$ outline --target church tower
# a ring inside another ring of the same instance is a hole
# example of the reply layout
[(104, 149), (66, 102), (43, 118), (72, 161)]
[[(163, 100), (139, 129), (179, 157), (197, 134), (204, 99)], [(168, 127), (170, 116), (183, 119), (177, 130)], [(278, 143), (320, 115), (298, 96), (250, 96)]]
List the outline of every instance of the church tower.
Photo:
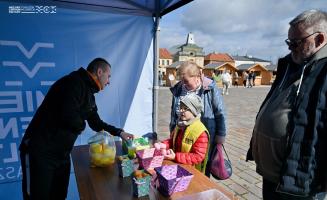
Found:
[(205, 54), (202, 47), (197, 46), (195, 42), (194, 34), (190, 32), (187, 36), (186, 43), (178, 47), (178, 50), (175, 55), (174, 58), (175, 61), (192, 61), (196, 62), (199, 66), (203, 67), (204, 65), (204, 60)]

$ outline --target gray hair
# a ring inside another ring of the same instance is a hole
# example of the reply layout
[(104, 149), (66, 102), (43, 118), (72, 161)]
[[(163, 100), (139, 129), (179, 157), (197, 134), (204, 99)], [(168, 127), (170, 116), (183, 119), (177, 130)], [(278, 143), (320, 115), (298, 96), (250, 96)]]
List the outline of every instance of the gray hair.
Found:
[(301, 25), (307, 32), (313, 33), (318, 32), (322, 32), (327, 33), (327, 13), (323, 11), (312, 9), (314, 10), (308, 10), (303, 12), (293, 19), (289, 24), (293, 27)]

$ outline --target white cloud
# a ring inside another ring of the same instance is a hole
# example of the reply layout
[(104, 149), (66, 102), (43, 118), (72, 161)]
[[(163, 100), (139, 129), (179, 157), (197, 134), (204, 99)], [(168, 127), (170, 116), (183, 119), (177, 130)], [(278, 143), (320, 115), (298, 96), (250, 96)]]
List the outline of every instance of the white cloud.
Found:
[(160, 46), (168, 48), (175, 45), (185, 43), (188, 32), (193, 32), (195, 36), (195, 41), (199, 46), (204, 47), (204, 51), (208, 53), (213, 51), (224, 52), (231, 54), (240, 54), (238, 55), (250, 54), (256, 57), (272, 60), (274, 63), (280, 57), (288, 53), (287, 47), (283, 41), (287, 38), (288, 24), (290, 20), (301, 12), (308, 9), (321, 9), (327, 11), (327, 5), (326, 0), (252, 0), (196, 0), (169, 15), (163, 17), (161, 28)]

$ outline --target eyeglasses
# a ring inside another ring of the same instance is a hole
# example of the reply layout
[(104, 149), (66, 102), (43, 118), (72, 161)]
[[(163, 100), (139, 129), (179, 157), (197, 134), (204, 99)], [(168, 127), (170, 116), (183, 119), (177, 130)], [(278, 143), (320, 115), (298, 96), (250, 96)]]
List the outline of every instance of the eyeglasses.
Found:
[(180, 112), (192, 111), (188, 108), (189, 107), (184, 106), (181, 106), (180, 108)]
[(303, 38), (299, 39), (286, 39), (285, 42), (290, 48), (296, 48), (302, 44), (306, 39), (313, 35), (317, 33), (321, 33), (319, 32), (315, 32)]

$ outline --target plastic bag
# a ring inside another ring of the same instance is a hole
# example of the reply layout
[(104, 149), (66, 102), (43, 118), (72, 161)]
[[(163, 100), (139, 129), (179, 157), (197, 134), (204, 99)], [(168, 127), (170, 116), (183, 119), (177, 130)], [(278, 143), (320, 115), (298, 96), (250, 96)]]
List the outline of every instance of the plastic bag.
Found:
[(88, 139), (88, 144), (90, 145), (89, 150), (91, 166), (103, 167), (108, 166), (114, 163), (115, 161), (116, 152), (116, 148), (114, 138), (114, 136), (110, 135), (108, 132), (104, 131), (100, 131), (93, 136)]
[(136, 158), (136, 151), (137, 151), (150, 148), (150, 146), (148, 138), (139, 137), (141, 138), (136, 138), (125, 141), (123, 141), (123, 151), (128, 154), (128, 155), (131, 159)]
[[(224, 180), (229, 178), (232, 174), (232, 166), (227, 154), (222, 144), (217, 144), (215, 150), (214, 148), (213, 156), (210, 168), (211, 175), (215, 178), (219, 180)], [(226, 155), (228, 159), (229, 160), (224, 159), (223, 154), (223, 148), (224, 150)]]

